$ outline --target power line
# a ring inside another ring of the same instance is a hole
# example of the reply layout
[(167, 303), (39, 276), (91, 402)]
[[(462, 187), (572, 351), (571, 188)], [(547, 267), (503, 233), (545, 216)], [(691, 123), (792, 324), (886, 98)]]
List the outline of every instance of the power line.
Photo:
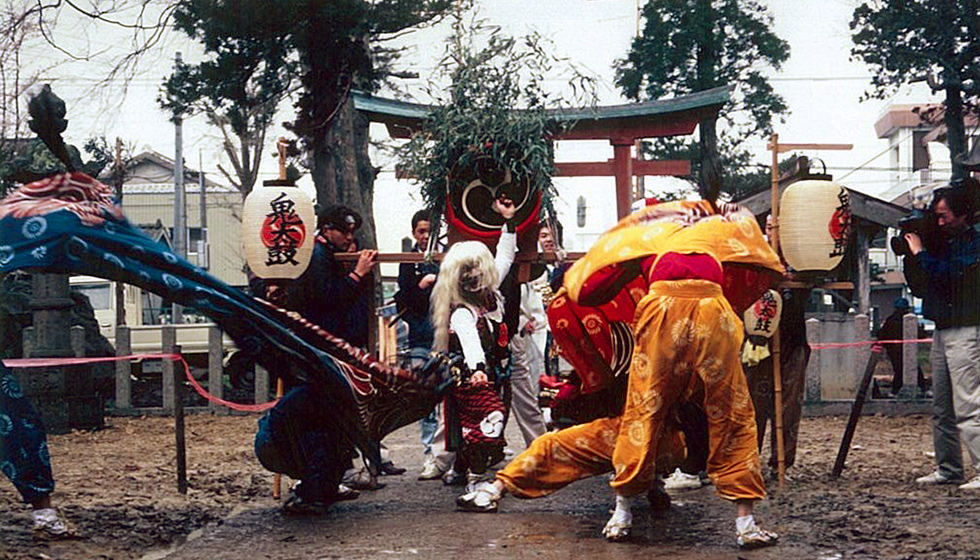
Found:
[(781, 81), (783, 82), (800, 81), (870, 81), (872, 76), (836, 76), (820, 77), (814, 76), (812, 77), (773, 77), (768, 80), (775, 82)]

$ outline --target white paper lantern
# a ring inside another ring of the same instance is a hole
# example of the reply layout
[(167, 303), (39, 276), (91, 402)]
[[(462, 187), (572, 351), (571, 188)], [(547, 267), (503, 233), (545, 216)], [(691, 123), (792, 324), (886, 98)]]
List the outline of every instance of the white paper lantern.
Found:
[(265, 186), (254, 188), (245, 200), (243, 212), (243, 234), (246, 259), (250, 268), (257, 276), (267, 279), (291, 279), (299, 277), (306, 269), (310, 261), (316, 234), (314, 209), (310, 197), (297, 187), (277, 181), (266, 181)]
[(764, 292), (762, 296), (743, 313), (743, 319), (746, 331), (750, 335), (759, 335), (768, 338), (772, 336), (778, 328), (782, 307), (782, 300), (779, 293), (771, 289)]
[(849, 193), (845, 187), (831, 181), (819, 180), (803, 180), (790, 185), (784, 192), (781, 199), (779, 218), (779, 244), (786, 262), (796, 271), (828, 271), (837, 266), (841, 260), (847, 247), (851, 229), (851, 214)]

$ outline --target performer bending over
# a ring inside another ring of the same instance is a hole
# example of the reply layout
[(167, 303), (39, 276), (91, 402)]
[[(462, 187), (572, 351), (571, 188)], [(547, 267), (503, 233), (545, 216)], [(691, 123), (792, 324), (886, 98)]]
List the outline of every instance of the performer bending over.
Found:
[(542, 436), (498, 474), (493, 484), (482, 484), (456, 501), (461, 509), (468, 511), (495, 511), (500, 498), (506, 490), (523, 499), (544, 496), (576, 480), (612, 470), (617, 507), (602, 533), (612, 541), (628, 537), (632, 524), (630, 499), (652, 488), (657, 474), (671, 471), (684, 456), (684, 443), (676, 418), (678, 407), (685, 402), (702, 403), (707, 416), (709, 439), (707, 470), (720, 496), (736, 503), (737, 542), (741, 548), (774, 545), (778, 536), (757, 526), (752, 515), (754, 502), (766, 496), (758, 457), (754, 411), (738, 358), (744, 330), (732, 306), (744, 309), (783, 272), (777, 257), (767, 245), (753, 216), (726, 204), (719, 211), (704, 201), (672, 203), (647, 208), (625, 219), (599, 240), (591, 251), (569, 271), (564, 282), (571, 298), (585, 304), (603, 302), (639, 273), (647, 280), (650, 289), (637, 305), (634, 329), (636, 344), (630, 368), (627, 399), (621, 416), (601, 419)]

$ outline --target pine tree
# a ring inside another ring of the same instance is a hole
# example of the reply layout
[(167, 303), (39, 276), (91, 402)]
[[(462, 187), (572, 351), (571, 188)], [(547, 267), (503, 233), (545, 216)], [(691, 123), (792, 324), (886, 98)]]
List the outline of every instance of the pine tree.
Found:
[[(742, 146), (747, 139), (771, 134), (774, 118), (787, 113), (788, 109), (782, 97), (775, 93), (765, 74), (770, 69), (779, 69), (789, 55), (789, 45), (771, 31), (771, 17), (764, 6), (753, 0), (650, 0), (643, 8), (642, 15), (645, 21), (641, 36), (634, 40), (627, 58), (617, 62), (616, 83), (629, 99), (641, 100), (688, 94), (721, 86), (737, 86), (731, 104), (719, 115), (724, 125), (719, 129), (716, 118), (707, 119), (699, 125), (699, 143), (680, 138), (658, 139), (652, 142), (648, 153), (656, 158), (693, 160), (693, 175), (689, 179), (697, 183), (702, 198), (715, 200), (723, 190), (729, 194), (738, 190), (739, 177), (753, 174), (745, 171), (751, 159)], [(723, 186), (723, 171), (730, 178)]]

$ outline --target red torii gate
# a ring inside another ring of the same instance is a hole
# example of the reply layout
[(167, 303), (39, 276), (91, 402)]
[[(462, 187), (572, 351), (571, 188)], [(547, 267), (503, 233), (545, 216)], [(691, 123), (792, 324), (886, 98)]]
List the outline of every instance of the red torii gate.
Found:
[[(730, 98), (732, 87), (725, 86), (670, 99), (591, 108), (584, 108), (554, 113), (556, 121), (574, 121), (574, 126), (569, 131), (555, 136), (554, 140), (607, 140), (613, 145), (614, 157), (604, 162), (556, 162), (557, 176), (577, 177), (594, 176), (615, 176), (617, 212), (618, 219), (624, 217), (630, 212), (632, 200), (631, 186), (633, 176), (677, 176), (690, 174), (690, 162), (686, 160), (643, 160), (632, 157), (631, 149), (639, 139), (693, 134), (698, 123), (707, 118), (713, 118)], [(359, 92), (353, 92), (354, 107), (372, 122), (385, 124), (391, 138), (407, 138), (420, 127), (423, 120), (432, 110), (430, 106), (377, 97)]]

